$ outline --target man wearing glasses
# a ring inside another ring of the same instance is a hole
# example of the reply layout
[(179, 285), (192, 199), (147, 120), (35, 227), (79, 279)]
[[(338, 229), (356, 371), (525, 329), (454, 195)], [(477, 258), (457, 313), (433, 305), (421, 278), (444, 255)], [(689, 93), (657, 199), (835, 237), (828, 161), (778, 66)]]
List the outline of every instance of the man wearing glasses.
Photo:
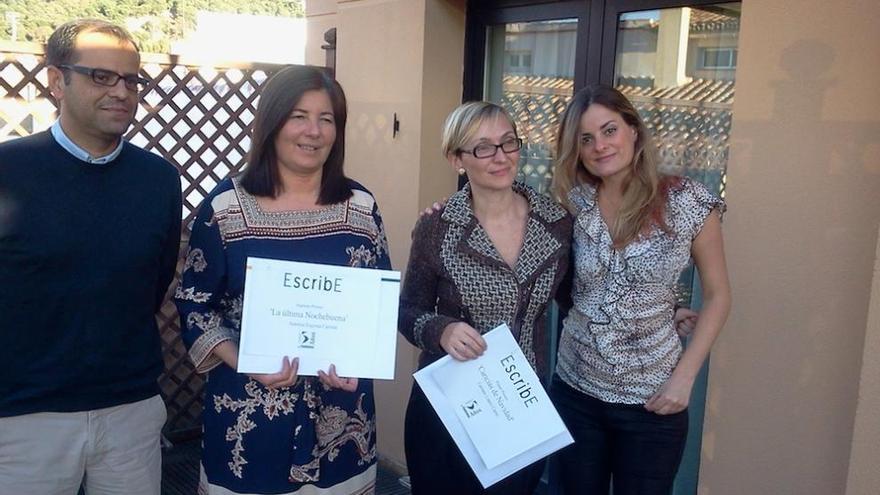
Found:
[(60, 109), (60, 118), (48, 131), (0, 144), (0, 488), (1, 493), (75, 495), (82, 483), (88, 494), (159, 494), (161, 466), (160, 433), (167, 414), (156, 383), (163, 366), (158, 331), (154, 315), (173, 276), (179, 247), (181, 212), (180, 182), (176, 169), (165, 160), (121, 139), (135, 116), (140, 91), (149, 82), (138, 75), (140, 57), (134, 41), (123, 29), (102, 21), (80, 20), (61, 25), (47, 43), (48, 86)]

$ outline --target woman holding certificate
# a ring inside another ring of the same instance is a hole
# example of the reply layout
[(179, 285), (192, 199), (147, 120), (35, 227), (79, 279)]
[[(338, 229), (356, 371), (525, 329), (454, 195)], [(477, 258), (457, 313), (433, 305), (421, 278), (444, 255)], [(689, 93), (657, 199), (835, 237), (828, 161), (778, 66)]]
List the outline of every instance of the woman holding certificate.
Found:
[(278, 363), (278, 373), (248, 375), (236, 373), (246, 260), (247, 256), (353, 267), (387, 269), (391, 268), (383, 226), (375, 200), (363, 186), (345, 177), (343, 171), (346, 100), (340, 85), (324, 72), (311, 67), (291, 67), (278, 72), (263, 88), (255, 117), (250, 151), (243, 174), (221, 181), (203, 202), (194, 222), (180, 284), (174, 297), (180, 313), (183, 338), (198, 372), (208, 373), (205, 394), (202, 468), (199, 493), (334, 494), (372, 493), (376, 474), (375, 414), (372, 381), (337, 377), (333, 366), (318, 377), (297, 377), (297, 357), (291, 356)]
[[(445, 121), (442, 140), (443, 152), (453, 169), (469, 178), (468, 184), (449, 199), (442, 211), (421, 218), (415, 228), (410, 258), (401, 295), (399, 330), (411, 343), (421, 348), (420, 369), (447, 354), (458, 360), (474, 359), (487, 348), (481, 334), (506, 322), (538, 376), (546, 376), (548, 351), (545, 330), (545, 311), (568, 268), (572, 221), (570, 215), (558, 204), (515, 180), (522, 141), (505, 109), (487, 102), (470, 102), (454, 110)], [(484, 490), (418, 385), (413, 385), (405, 422), (405, 449), (413, 494), (532, 494), (540, 477), (544, 463), (532, 465)]]
[[(687, 407), (694, 380), (727, 316), (731, 302), (720, 223), (724, 203), (691, 179), (659, 175), (657, 153), (649, 133), (632, 104), (618, 91), (605, 85), (583, 88), (572, 99), (562, 117), (553, 185), (554, 194), (575, 217), (573, 239), (574, 305), (564, 321), (551, 397), (576, 442), (558, 454), (562, 485), (566, 494), (607, 494), (612, 483), (614, 495), (669, 495), (682, 454), (688, 427)], [(699, 272), (704, 302), (689, 345), (684, 352), (673, 322), (674, 287), (692, 255)]]

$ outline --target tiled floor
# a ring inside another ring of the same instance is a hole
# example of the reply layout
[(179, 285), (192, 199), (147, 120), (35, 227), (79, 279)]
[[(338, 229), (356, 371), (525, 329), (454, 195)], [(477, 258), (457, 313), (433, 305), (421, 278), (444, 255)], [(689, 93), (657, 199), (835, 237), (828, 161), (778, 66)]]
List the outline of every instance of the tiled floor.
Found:
[[(195, 495), (198, 481), (200, 448), (198, 439), (188, 442), (177, 444), (163, 452), (163, 468), (162, 495)], [(398, 482), (397, 476), (393, 473), (380, 467), (377, 477), (377, 484), (376, 495), (408, 495), (409, 491)]]

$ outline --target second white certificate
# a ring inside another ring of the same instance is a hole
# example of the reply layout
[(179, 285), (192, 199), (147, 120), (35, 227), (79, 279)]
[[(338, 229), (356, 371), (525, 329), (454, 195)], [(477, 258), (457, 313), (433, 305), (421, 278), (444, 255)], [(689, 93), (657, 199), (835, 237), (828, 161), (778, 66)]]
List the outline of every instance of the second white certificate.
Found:
[(413, 375), (483, 486), (487, 487), (574, 441), (551, 402), (539, 379), (529, 364), (507, 326), (503, 325), (483, 335), (488, 345), (486, 352), (475, 360), (458, 362), (447, 355)]
[(398, 272), (255, 258), (248, 258), (246, 272), (238, 369), (241, 373), (273, 373), (279, 370), (284, 356), (299, 357), (299, 375), (316, 375), (318, 370), (327, 370), (332, 362), (340, 376), (393, 379), (394, 371), (397, 313), (400, 276)]

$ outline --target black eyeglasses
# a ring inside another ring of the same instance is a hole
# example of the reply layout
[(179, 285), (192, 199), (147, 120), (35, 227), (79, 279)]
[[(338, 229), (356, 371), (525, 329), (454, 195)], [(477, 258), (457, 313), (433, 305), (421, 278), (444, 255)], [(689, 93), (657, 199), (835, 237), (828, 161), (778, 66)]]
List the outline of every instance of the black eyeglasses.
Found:
[(523, 142), (522, 138), (515, 138), (503, 142), (497, 145), (486, 143), (477, 144), (472, 150), (459, 150), (460, 153), (465, 153), (470, 154), (479, 159), (484, 158), (489, 158), (494, 156), (499, 148), (505, 153), (510, 153), (518, 151), (522, 148)]
[(90, 77), (93, 82), (99, 85), (111, 87), (115, 86), (121, 78), (126, 88), (131, 91), (138, 92), (142, 90), (150, 81), (135, 74), (120, 74), (109, 70), (76, 65), (69, 65), (66, 64), (57, 66), (60, 69), (70, 70)]

